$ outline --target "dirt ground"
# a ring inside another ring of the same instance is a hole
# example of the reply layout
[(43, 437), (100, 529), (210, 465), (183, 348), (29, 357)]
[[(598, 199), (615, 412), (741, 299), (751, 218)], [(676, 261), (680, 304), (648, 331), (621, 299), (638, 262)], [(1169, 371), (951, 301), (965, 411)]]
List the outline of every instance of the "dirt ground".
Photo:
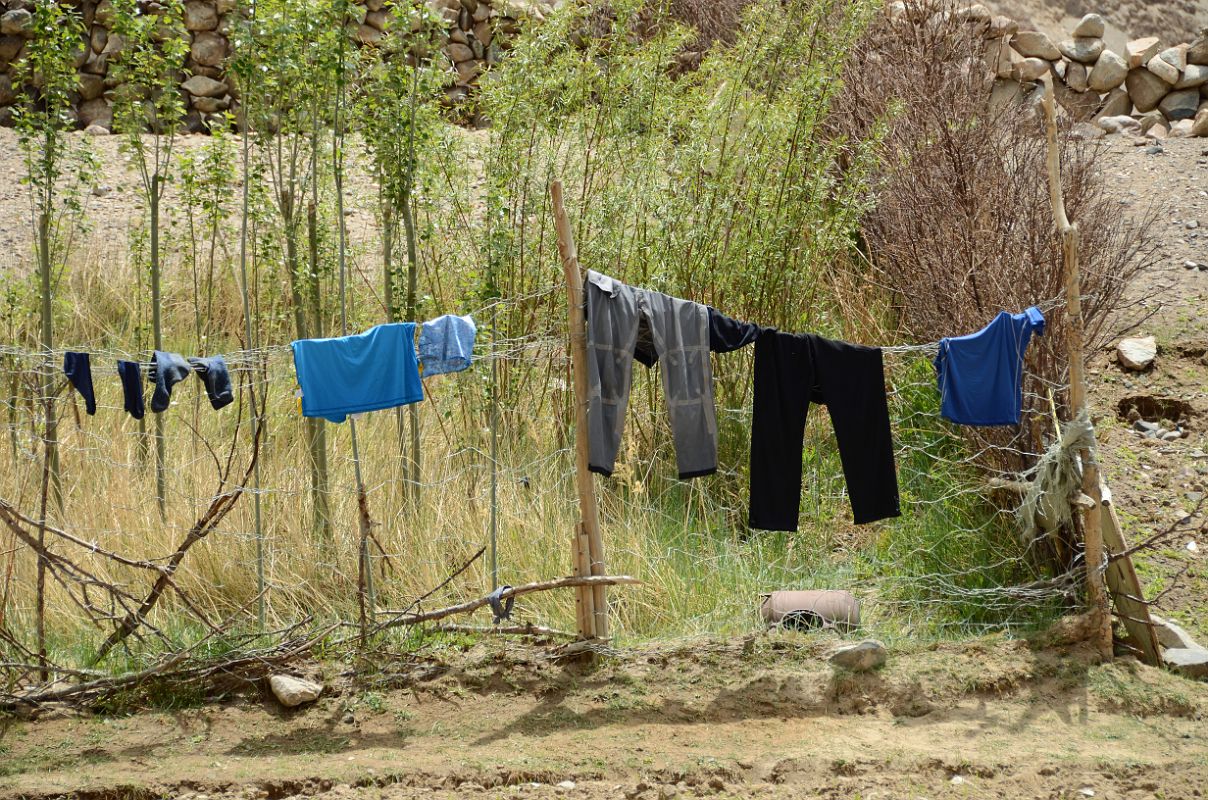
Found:
[(315, 704), (290, 712), (256, 695), (177, 712), (107, 717), (67, 715), (35, 722), (8, 721), (0, 730), (0, 796), (34, 798), (234, 798), (604, 797), (935, 798), (1196, 798), (1208, 789), (1208, 687), (1125, 659), (1098, 666), (1078, 647), (992, 639), (924, 648), (894, 647), (886, 669), (864, 676), (832, 670), (822, 656), (834, 641), (791, 633), (728, 642), (695, 641), (671, 649), (627, 651), (595, 667), (551, 661), (549, 647), (496, 642), (428, 649), (428, 661), (383, 656), (353, 683), (336, 664), (311, 668), (330, 688)]

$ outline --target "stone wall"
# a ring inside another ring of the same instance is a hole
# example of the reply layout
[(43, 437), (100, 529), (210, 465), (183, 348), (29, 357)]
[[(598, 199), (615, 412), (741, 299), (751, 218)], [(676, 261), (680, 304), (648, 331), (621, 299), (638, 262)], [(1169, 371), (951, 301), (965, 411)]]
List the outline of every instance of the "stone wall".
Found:
[[(507, 40), (527, 22), (540, 21), (557, 0), (426, 0), (428, 7), (444, 21), (443, 51), (449, 73), (448, 97), (453, 104), (465, 98), (478, 75), (507, 49)], [(238, 93), (222, 68), (230, 53), (230, 37), (238, 13), (236, 0), (187, 0), (184, 4), (184, 20), (192, 43), (181, 86), (189, 111), (185, 127), (192, 132), (204, 130), (219, 113), (239, 107)], [(113, 13), (109, 0), (63, 0), (81, 11), (86, 34), (77, 59), (79, 86), (76, 110), (79, 127), (99, 135), (111, 131), (113, 114), (109, 95), (114, 86), (108, 68), (118, 42), (108, 36)], [(30, 0), (0, 0), (0, 125), (10, 125), (19, 88), (13, 85), (13, 67), (22, 55), (29, 35), (34, 5)], [(354, 41), (363, 46), (376, 46), (383, 38), (392, 18), (384, 0), (354, 0), (354, 17), (349, 29)], [(144, 10), (155, 11), (155, 0), (139, 0)]]
[[(1065, 39), (1054, 42), (1044, 32), (1020, 30), (1017, 24), (1005, 17), (992, 15), (984, 5), (976, 4), (955, 10), (968, 24), (980, 26), (987, 43), (987, 69), (994, 74), (996, 100), (1038, 103), (1044, 88), (1038, 83), (1045, 74), (1051, 74), (1058, 106), (1075, 122), (1075, 131), (1085, 137), (1125, 131), (1160, 138), (1168, 136), (1208, 136), (1208, 28), (1189, 43), (1173, 43), (1150, 37), (1128, 41), (1122, 53), (1113, 52), (1104, 42), (1105, 19), (1094, 12), (1083, 17)], [(907, 4), (899, 2), (887, 7), (892, 17), (910, 13)]]
[[(974, 4), (952, 11), (968, 24), (978, 26), (987, 43), (987, 69), (993, 79), (996, 100), (1036, 102), (1040, 91), (1038, 80), (1047, 73), (1052, 75), (1059, 105), (1088, 136), (1088, 131), (1133, 131), (1158, 138), (1185, 135), (1208, 136), (1208, 28), (1190, 43), (1175, 44), (1152, 37), (1130, 41), (1119, 54), (1104, 44), (1104, 18), (1088, 13), (1064, 40), (1055, 42), (1042, 32), (1022, 30), (1009, 18), (993, 15), (984, 5)], [(479, 74), (505, 54), (508, 39), (528, 23), (540, 22), (559, 0), (425, 0), (444, 23), (443, 52), (449, 72), (448, 98), (453, 105), (465, 99)], [(190, 131), (201, 131), (222, 111), (238, 109), (238, 94), (222, 68), (230, 52), (229, 36), (237, 13), (236, 0), (186, 0), (184, 10), (191, 46), (182, 87), (190, 111), (185, 124)], [(76, 62), (79, 73), (78, 126), (100, 135), (112, 128), (110, 60), (118, 44), (108, 36), (113, 11), (108, 0), (62, 0), (80, 8), (87, 33)], [(13, 66), (26, 46), (33, 5), (32, 0), (0, 0), (0, 124), (10, 124), (19, 88), (12, 85)], [(351, 37), (362, 46), (377, 46), (392, 18), (384, 0), (355, 0)], [(885, 9), (891, 17), (904, 17), (927, 5), (892, 1)], [(139, 0), (149, 10), (155, 10), (156, 0)]]

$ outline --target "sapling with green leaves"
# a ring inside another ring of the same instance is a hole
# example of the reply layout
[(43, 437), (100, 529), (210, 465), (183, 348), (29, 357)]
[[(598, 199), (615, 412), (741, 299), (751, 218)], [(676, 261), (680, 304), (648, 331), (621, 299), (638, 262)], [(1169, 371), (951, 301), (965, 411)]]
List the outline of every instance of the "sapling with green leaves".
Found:
[[(383, 296), (387, 321), (416, 320), (418, 313), (418, 281), (419, 267), (413, 202), (420, 154), (435, 137), (442, 120), (435, 99), (447, 78), (430, 64), (424, 65), (413, 55), (418, 47), (434, 51), (440, 18), (424, 2), (399, 2), (393, 7), (386, 36), (376, 46), (361, 49), (357, 119), (379, 188), (383, 265)], [(400, 450), (407, 453), (406, 485), (413, 507), (419, 504), (421, 475), (420, 425), (417, 406), (412, 405), (405, 409), (410, 427), (410, 449), (404, 447), (403, 410), (398, 410)], [(405, 235), (406, 265), (405, 283), (394, 256), (400, 221)]]
[[(244, 98), (247, 119), (254, 133), (271, 187), (274, 204), (280, 224), (286, 274), (296, 338), (323, 336), (324, 311), (322, 301), (317, 224), (321, 155), (327, 139), (319, 133), (331, 123), (330, 103), (334, 84), (334, 42), (343, 32), (330, 2), (315, 3), (302, 0), (261, 0), (245, 35), (239, 39), (241, 71), (254, 79), (255, 91)], [(327, 491), (328, 476), (325, 422), (319, 418), (308, 418), (305, 423), (310, 465), (314, 533), (329, 541), (332, 531)], [(309, 255), (304, 261), (299, 250), (306, 229)]]
[[(114, 82), (114, 121), (116, 130), (123, 135), (122, 146), (138, 171), (142, 190), (148, 206), (152, 331), (154, 350), (163, 350), (160, 231), (160, 204), (171, 176), (173, 147), (186, 110), (178, 85), (180, 72), (189, 49), (189, 35), (184, 23), (182, 0), (166, 0), (158, 4), (156, 13), (144, 12), (136, 0), (111, 0), (113, 13), (111, 36), (120, 40), (109, 71)], [(161, 515), (165, 515), (166, 449), (163, 415), (157, 413), (155, 420), (157, 498)]]
[[(59, 465), (56, 396), (58, 389), (58, 367), (52, 354), (54, 343), (54, 287), (62, 277), (75, 233), (81, 224), (84, 192), (94, 179), (98, 164), (85, 140), (68, 134), (76, 127), (72, 98), (79, 85), (74, 63), (84, 27), (78, 12), (53, 0), (36, 0), (32, 16), (32, 33), (16, 71), (16, 83), (22, 87), (22, 101), (13, 113), (25, 170), (23, 181), (28, 187), (39, 282), (41, 345), (47, 360), (40, 368), (43, 421), (43, 463), (39, 521), (39, 545), (43, 545), (51, 495), (62, 512), (63, 500)], [(39, 556), (37, 570), (37, 597), (36, 620), (39, 658), (45, 666), (45, 561)]]

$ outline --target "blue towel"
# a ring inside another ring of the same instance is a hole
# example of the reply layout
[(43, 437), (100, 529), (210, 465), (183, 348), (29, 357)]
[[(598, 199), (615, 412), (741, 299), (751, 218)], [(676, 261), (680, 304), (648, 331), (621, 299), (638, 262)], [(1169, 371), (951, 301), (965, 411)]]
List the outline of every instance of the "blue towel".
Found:
[(467, 369), (471, 364), (476, 332), (476, 325), (470, 316), (445, 315), (422, 324), (419, 340), (419, 357), (424, 376), (456, 372)]
[(1021, 422), (1021, 390), (1024, 355), (1033, 333), (1044, 335), (1045, 317), (1036, 307), (1029, 307), (1023, 313), (1013, 314), (1003, 311), (983, 329), (971, 335), (941, 339), (935, 363), (938, 385), (941, 395), (941, 416), (955, 423), (976, 426), (1017, 425)]
[(414, 342), (415, 322), (378, 325), (361, 334), (335, 338), (298, 340), (291, 343), (299, 385), (302, 391), (302, 414), (309, 417), (322, 417), (336, 423), (343, 422), (349, 414), (382, 409), (418, 402), (423, 399)]

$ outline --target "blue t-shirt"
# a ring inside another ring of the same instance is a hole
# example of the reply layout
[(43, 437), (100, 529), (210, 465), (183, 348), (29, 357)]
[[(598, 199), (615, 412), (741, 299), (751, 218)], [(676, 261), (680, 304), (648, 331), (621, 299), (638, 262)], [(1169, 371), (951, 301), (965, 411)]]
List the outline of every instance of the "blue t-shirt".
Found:
[(424, 398), (414, 343), (415, 322), (378, 325), (360, 334), (334, 338), (297, 340), (291, 343), (299, 385), (302, 391), (302, 414), (308, 417), (322, 417), (336, 423), (343, 422), (349, 414), (382, 409), (418, 402)]
[(1003, 311), (983, 329), (970, 335), (942, 339), (939, 344), (939, 352), (934, 362), (941, 396), (941, 416), (955, 423), (974, 426), (1018, 425), (1021, 419), (1021, 389), (1024, 355), (1033, 332), (1043, 336), (1045, 324), (1044, 315), (1035, 307), (1029, 307), (1023, 313), (1013, 314)]

